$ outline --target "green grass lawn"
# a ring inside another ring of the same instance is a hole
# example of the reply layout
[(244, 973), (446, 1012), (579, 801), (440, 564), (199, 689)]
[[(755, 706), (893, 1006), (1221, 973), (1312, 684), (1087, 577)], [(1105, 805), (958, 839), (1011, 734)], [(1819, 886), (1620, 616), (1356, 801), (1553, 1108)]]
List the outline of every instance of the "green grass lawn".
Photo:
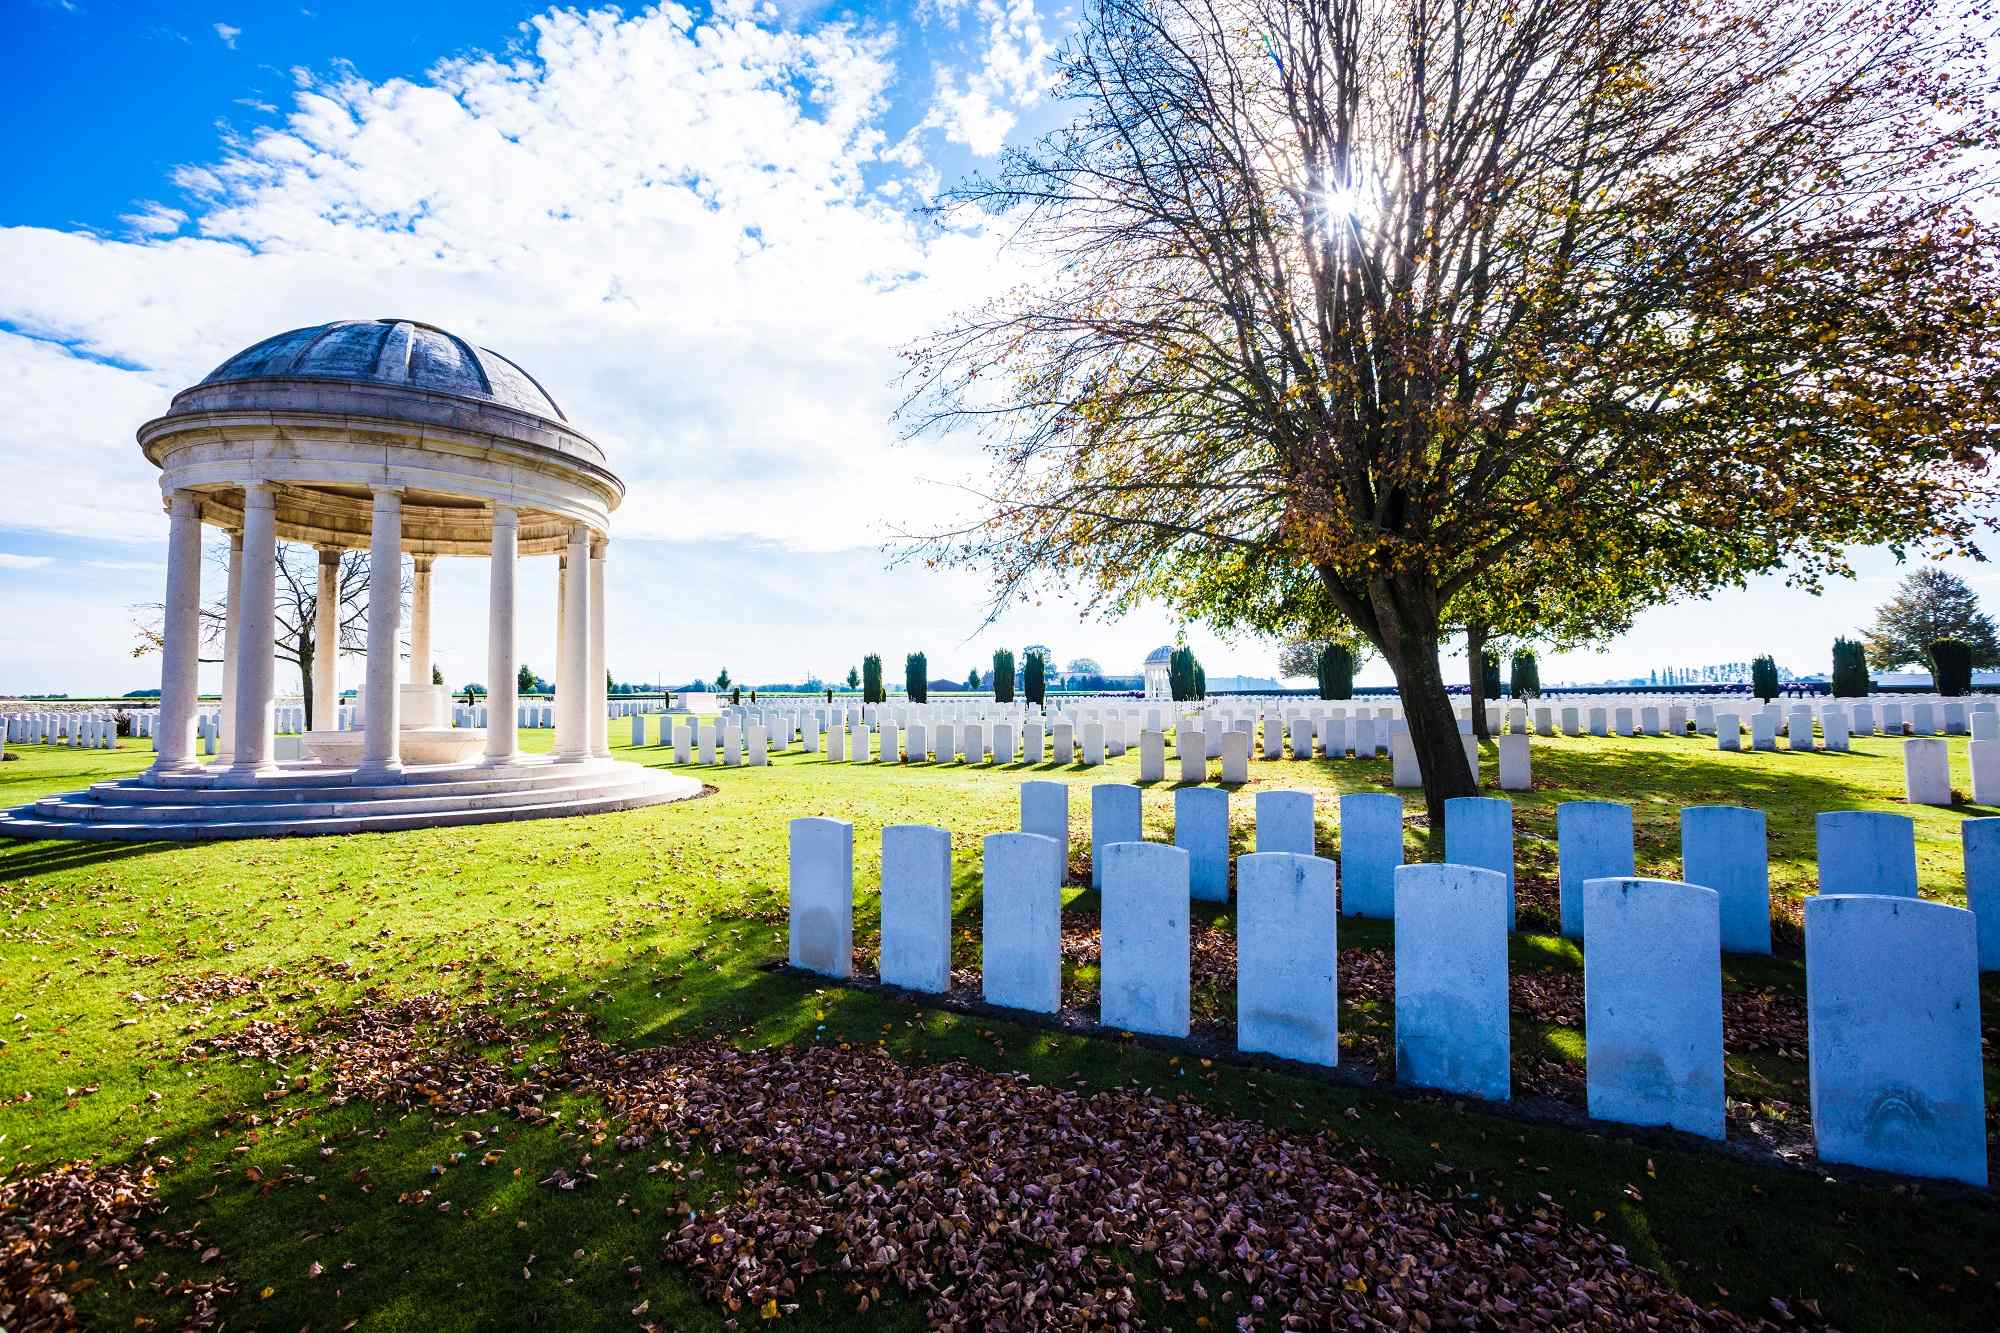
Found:
[[(194, 846), (0, 842), (0, 1179), (76, 1160), (154, 1163), (167, 1236), (127, 1271), (83, 1262), (76, 1307), (87, 1326), (173, 1325), (191, 1308), (186, 1284), (225, 1279), (216, 1307), (231, 1324), (279, 1327), (718, 1327), (731, 1316), (660, 1250), (677, 1217), (743, 1187), (728, 1154), (617, 1155), (618, 1124), (596, 1097), (559, 1091), (538, 1123), (329, 1096), (338, 1069), (255, 1059), (236, 1038), (276, 1019), (304, 1028), (371, 995), (456, 997), (531, 1028), (574, 1010), (606, 1041), (633, 1050), (717, 1037), (747, 1049), (777, 1044), (875, 1046), (914, 1066), (959, 1059), (1054, 1086), (1152, 1088), (1277, 1126), (1338, 1135), (1404, 1182), (1545, 1207), (1604, 1233), (1691, 1297), (1761, 1316), (1777, 1301), (1847, 1329), (1988, 1325), (2000, 1282), (2000, 1212), (1989, 1194), (1786, 1168), (1659, 1138), (1549, 1122), (1581, 1094), (1581, 1027), (1516, 1012), (1516, 1086), (1546, 1112), (1532, 1121), (1431, 1098), (1183, 1056), (1143, 1044), (955, 1014), (863, 988), (825, 987), (768, 966), (785, 955), (786, 821), (809, 814), (855, 823), (859, 943), (871, 947), (880, 828), (890, 823), (936, 823), (953, 831), (960, 962), (976, 967), (979, 838), (1014, 827), (1023, 776), (1072, 782), (1073, 870), (1088, 849), (1088, 785), (1136, 778), (1136, 753), (1098, 768), (830, 765), (793, 751), (766, 768), (697, 770), (718, 791), (705, 800), (588, 818), (406, 833)], [(1729, 989), (1797, 1004), (1796, 903), (1814, 881), (1812, 819), (1819, 810), (1889, 807), (1914, 815), (1923, 895), (1963, 904), (1957, 823), (1994, 810), (1905, 808), (1896, 744), (1862, 739), (1853, 754), (1719, 753), (1698, 739), (1546, 739), (1535, 742), (1535, 790), (1515, 795), (1524, 932), (1514, 939), (1515, 972), (1574, 992), (1581, 954), (1543, 930), (1554, 908), (1554, 807), (1564, 799), (1620, 799), (1634, 805), (1640, 874), (1678, 875), (1678, 809), (1716, 801), (1762, 807), (1769, 818), (1779, 957), (1725, 962)], [(1783, 1147), (1798, 1142), (1807, 1089), (1796, 1051), (1731, 1053), (1732, 1134)], [(1336, 793), (1384, 785), (1387, 763), (1258, 761), (1231, 814), (1235, 850), (1249, 851), (1252, 791), (1263, 783), (1318, 791), (1323, 853), (1337, 850)], [(139, 771), (151, 754), (131, 741), (113, 753), (26, 747), (0, 770), (0, 806)], [(1344, 1054), (1376, 1056), (1391, 1017), (1382, 996), (1346, 976), (1348, 956), (1381, 958), (1392, 942), (1386, 923), (1341, 922)], [(808, 1285), (797, 1316), (811, 1326), (850, 1327), (854, 1313), (828, 1278)], [(1991, 1059), (2000, 981), (1986, 982), (1989, 1124), (2000, 1123), (2000, 1072)], [(1212, 982), (1196, 986), (1197, 1023), (1226, 1032), (1230, 995)], [(1095, 971), (1087, 954), (1070, 960), (1064, 1000), (1088, 1017)], [(921, 1308), (890, 1293), (867, 1314), (870, 1326), (921, 1326)], [(1144, 796), (1148, 836), (1170, 836), (1172, 785), (1153, 784)], [(548, 1056), (552, 1030), (488, 1053), (511, 1069)], [(588, 1156), (597, 1180), (571, 1191), (539, 1183)], [(1413, 798), (1408, 834), (1412, 860), (1437, 855)], [(1202, 938), (1228, 949), (1228, 910), (1198, 916)], [(1077, 890), (1067, 918), (1087, 933), (1096, 904)], [(1148, 1319), (1194, 1325), (1194, 1309), (1159, 1308)], [(1952, 741), (1955, 785), (1967, 787), (1963, 740)], [(624, 755), (665, 767), (668, 750)]]

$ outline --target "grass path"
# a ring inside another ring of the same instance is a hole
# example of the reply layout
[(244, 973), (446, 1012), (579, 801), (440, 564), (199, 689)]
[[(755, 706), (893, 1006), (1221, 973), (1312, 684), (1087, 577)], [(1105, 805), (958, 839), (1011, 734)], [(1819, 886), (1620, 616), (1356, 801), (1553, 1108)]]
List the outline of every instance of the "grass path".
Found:
[[(658, 1252), (674, 1211), (734, 1189), (729, 1162), (703, 1158), (701, 1185), (646, 1173), (594, 1141), (611, 1127), (593, 1097), (558, 1095), (561, 1121), (500, 1126), (497, 1162), (466, 1152), (464, 1122), (325, 1099), (318, 1070), (278, 1069), (237, 1054), (185, 1059), (189, 1044), (277, 1018), (303, 1026), (374, 991), (463, 997), (515, 1018), (580, 1009), (606, 1041), (638, 1048), (717, 1036), (747, 1048), (783, 1043), (878, 1045), (907, 1063), (960, 1059), (1060, 1086), (1156, 1088), (1279, 1126), (1333, 1132), (1378, 1155), (1403, 1182), (1557, 1205), (1570, 1220), (1598, 1227), (1689, 1295), (1763, 1315), (1774, 1298), (1847, 1329), (1982, 1325), (2000, 1288), (2000, 1216), (1991, 1197), (1747, 1165), (1659, 1140), (1522, 1123), (1432, 1100), (1193, 1061), (1136, 1045), (956, 1016), (854, 989), (818, 988), (765, 966), (784, 952), (785, 821), (809, 813), (854, 821), (861, 939), (872, 930), (881, 826), (928, 822), (952, 829), (960, 926), (976, 921), (978, 839), (1016, 825), (1016, 785), (1027, 774), (1071, 781), (1073, 845), (1088, 848), (1088, 786), (1136, 777), (1136, 755), (1096, 770), (832, 765), (793, 752), (766, 769), (700, 770), (713, 798), (592, 818), (353, 837), (198, 845), (0, 844), (0, 1175), (81, 1159), (155, 1162), (171, 1229), (197, 1229), (202, 1245), (154, 1249), (140, 1273), (106, 1274), (78, 1300), (88, 1324), (172, 1323), (188, 1306), (174, 1284), (224, 1270), (233, 1288), (222, 1309), (234, 1325), (391, 1328), (717, 1326), (729, 1316)], [(1774, 894), (1793, 901), (1813, 885), (1812, 815), (1828, 808), (1902, 808), (1900, 754), (1886, 739), (1858, 741), (1855, 755), (1723, 754), (1696, 740), (1538, 740), (1535, 791), (1517, 794), (1517, 852), (1523, 886), (1555, 877), (1554, 806), (1564, 799), (1622, 799), (1634, 804), (1641, 874), (1678, 875), (1678, 809), (1709, 801), (1756, 805), (1770, 816)], [(112, 753), (26, 747), (0, 770), (0, 805), (139, 771), (151, 755), (133, 744)], [(1262, 782), (1320, 793), (1322, 852), (1338, 848), (1333, 795), (1386, 782), (1387, 763), (1257, 762), (1233, 809), (1232, 841), (1248, 850), (1252, 791)], [(1962, 904), (1957, 823), (1980, 808), (1914, 809), (1924, 896)], [(1731, 1059), (1731, 1096), (1793, 1106), (1803, 1097), (1800, 1061), (1763, 1054)], [(1517, 1024), (1516, 1053), (1576, 1065), (1581, 1032), (1559, 1024)], [(1532, 932), (1515, 938), (1516, 972), (1576, 973), (1575, 946)], [(1732, 961), (1730, 986), (1798, 992), (1798, 961)], [(536, 1183), (592, 1153), (602, 1174), (591, 1188), (565, 1191)], [(1171, 786), (1154, 784), (1144, 798), (1149, 837), (1171, 831)], [(1384, 927), (1342, 923), (1342, 947), (1387, 948)], [(892, 1299), (870, 1311), (870, 1324), (916, 1326), (917, 1311)], [(805, 1300), (799, 1319), (846, 1327), (848, 1307)], [(1387, 1021), (1357, 1002), (1343, 1023), (1360, 1037)], [(1435, 855), (1412, 800), (1411, 858)], [(1982, 993), (1989, 1028), (2000, 1013), (2000, 982)], [(1961, 739), (1952, 743), (1955, 786), (1968, 786)], [(1095, 903), (1076, 893), (1070, 918), (1087, 926)], [(1066, 988), (1087, 995), (1091, 969), (1072, 967)], [(2000, 1071), (1988, 1063), (1988, 1106), (2000, 1105)]]

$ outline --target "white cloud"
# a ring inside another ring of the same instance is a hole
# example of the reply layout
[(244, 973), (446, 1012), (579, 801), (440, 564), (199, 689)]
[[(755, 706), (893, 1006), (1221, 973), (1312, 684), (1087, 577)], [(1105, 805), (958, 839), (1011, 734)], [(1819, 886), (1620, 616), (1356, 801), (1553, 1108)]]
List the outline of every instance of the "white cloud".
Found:
[(154, 201), (145, 201), (137, 212), (120, 215), (120, 220), (135, 232), (151, 235), (165, 236), (177, 233), (188, 220), (188, 215), (185, 211)]
[[(940, 129), (948, 139), (984, 156), (997, 153), (1025, 110), (1038, 103), (1051, 78), (1050, 62), (1056, 45), (1046, 36), (1035, 0), (977, 0), (977, 16), (984, 25), (984, 45), (978, 68), (966, 71), (941, 64), (934, 72), (934, 103), (918, 129)], [(970, 0), (934, 0), (934, 12), (954, 24)]]
[(0, 569), (13, 570), (31, 570), (45, 567), (53, 563), (54, 558), (47, 556), (34, 556), (5, 552), (0, 552)]
[[(938, 510), (940, 495), (917, 477), (961, 474), (967, 460), (954, 445), (898, 446), (889, 417), (897, 401), (898, 346), (997, 280), (993, 242), (965, 234), (931, 235), (887, 196), (905, 175), (887, 159), (880, 123), (894, 72), (890, 33), (844, 21), (788, 32), (742, 15), (701, 20), (672, 7), (635, 16), (553, 10), (533, 21), (530, 50), (502, 59), (478, 55), (441, 62), (424, 80), (371, 83), (347, 71), (301, 86), (283, 123), (230, 142), (221, 158), (176, 173), (199, 205), (178, 235), (154, 207), (134, 214), (135, 240), (32, 228), (0, 229), (0, 321), (28, 336), (0, 332), (0, 443), (21, 482), (51, 500), (8, 521), (81, 534), (101, 534), (107, 521), (158, 522), (158, 496), (132, 445), (133, 428), (236, 350), (278, 330), (338, 318), (396, 315), (427, 319), (502, 351), (535, 372), (577, 424), (604, 444), (629, 487), (619, 533), (722, 541), (761, 536), (801, 550), (880, 542), (887, 519)], [(888, 169), (890, 190), (871, 189), (863, 174)], [(928, 186), (929, 167), (906, 174)]]
[(236, 49), (237, 39), (240, 36), (242, 29), (223, 22), (218, 22), (213, 25), (213, 31), (226, 47), (232, 50)]

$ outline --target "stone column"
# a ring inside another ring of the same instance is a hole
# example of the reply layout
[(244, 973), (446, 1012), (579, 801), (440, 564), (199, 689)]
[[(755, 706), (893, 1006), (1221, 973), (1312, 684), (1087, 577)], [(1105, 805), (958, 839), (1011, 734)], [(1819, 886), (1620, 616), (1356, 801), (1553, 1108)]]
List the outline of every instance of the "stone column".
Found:
[(272, 741), (272, 711), (274, 680), (276, 546), (274, 492), (269, 483), (254, 482), (244, 486), (241, 576), (237, 584), (238, 609), (231, 619), (237, 626), (234, 678), (234, 755), (228, 771), (231, 780), (252, 779), (276, 772)]
[(426, 555), (413, 556), (412, 605), (412, 645), (408, 679), (410, 684), (428, 686), (432, 684), (431, 623), (431, 593), (433, 557)]
[(558, 716), (561, 724), (556, 755), (558, 762), (583, 762), (591, 755), (589, 708), (597, 693), (590, 687), (590, 531), (580, 523), (571, 528), (568, 553), (563, 568), (561, 659), (557, 684)]
[(170, 524), (162, 638), (162, 659), (160, 723), (152, 774), (159, 775), (198, 770), (193, 743), (198, 677), (201, 555), (200, 517), (194, 492), (176, 489), (168, 497)]
[(374, 490), (371, 532), (367, 655), (363, 760), (359, 772), (369, 777), (395, 779), (402, 771), (399, 747), (400, 708), (398, 663), (400, 622), (401, 492), (387, 488)]
[(225, 621), (216, 763), (225, 768), (233, 763), (235, 733), (234, 714), (236, 694), (235, 673), (239, 655), (240, 621), (240, 595), (243, 549), (243, 532), (239, 529), (229, 531), (229, 550), (225, 599)]
[[(558, 578), (556, 616), (556, 672), (560, 676), (565, 660), (564, 638), (567, 621), (568, 558), (567, 553), (558, 555)], [(560, 755), (563, 751), (567, 729), (564, 706), (559, 700), (553, 708), (554, 734), (552, 754)]]
[(590, 554), (589, 705), (591, 711), (588, 729), (590, 751), (593, 757), (609, 759), (607, 669), (605, 655), (605, 623), (604, 582), (607, 541), (594, 542)]
[(487, 683), (488, 729), (484, 761), (490, 765), (513, 764), (518, 758), (517, 721), (517, 670), (515, 632), (515, 584), (518, 547), (518, 515), (513, 507), (495, 504), (493, 514), (490, 565)]
[(336, 547), (320, 547), (318, 552), (313, 672), (313, 708), (314, 730), (338, 730), (338, 666), (340, 613), (339, 598), (339, 569), (342, 551)]

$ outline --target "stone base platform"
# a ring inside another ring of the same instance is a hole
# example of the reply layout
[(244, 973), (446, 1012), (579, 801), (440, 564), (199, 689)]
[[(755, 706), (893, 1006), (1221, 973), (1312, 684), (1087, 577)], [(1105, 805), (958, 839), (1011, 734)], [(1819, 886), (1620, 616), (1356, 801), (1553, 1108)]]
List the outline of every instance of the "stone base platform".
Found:
[(353, 771), (331, 770), (318, 763), (290, 765), (252, 789), (204, 784), (205, 774), (180, 775), (159, 786), (137, 778), (99, 784), (0, 813), (0, 837), (122, 841), (194, 841), (254, 837), (302, 836), (454, 826), (599, 813), (667, 803), (700, 795), (703, 785), (692, 779), (630, 763), (606, 761), (562, 765), (537, 756), (499, 769), (470, 764), (407, 768), (396, 783), (362, 783)]

